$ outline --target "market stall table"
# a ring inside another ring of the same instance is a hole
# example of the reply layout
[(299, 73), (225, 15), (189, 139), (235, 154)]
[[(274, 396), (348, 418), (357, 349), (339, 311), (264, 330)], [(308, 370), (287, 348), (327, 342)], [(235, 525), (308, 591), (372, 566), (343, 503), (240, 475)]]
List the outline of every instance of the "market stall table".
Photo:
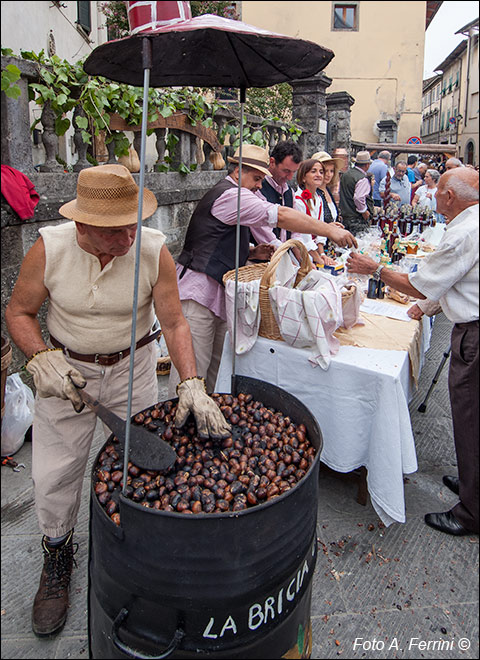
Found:
[[(308, 361), (310, 350), (294, 348), (283, 342), (259, 337), (250, 352), (237, 356), (237, 374), (246, 375), (275, 384), (297, 397), (309, 408), (319, 423), (323, 436), (322, 462), (335, 471), (346, 473), (364, 466), (368, 471), (367, 484), (372, 503), (378, 515), (387, 526), (393, 522), (405, 522), (403, 475), (417, 471), (416, 454), (408, 407), (415, 383), (412, 373), (410, 355), (418, 358), (418, 364), (414, 365), (417, 378), (423, 361), (423, 354), (428, 349), (430, 333), (430, 318), (408, 322), (362, 313), (367, 326), (357, 326), (339, 333), (341, 343), (354, 345), (342, 345), (326, 371)], [(388, 346), (394, 337), (393, 327), (410, 337), (404, 350), (360, 347), (368, 343), (368, 324), (375, 325), (377, 333), (377, 346), (383, 343), (378, 337), (384, 324), (384, 340)], [(231, 391), (231, 339), (227, 333), (216, 385), (216, 392), (227, 392)]]

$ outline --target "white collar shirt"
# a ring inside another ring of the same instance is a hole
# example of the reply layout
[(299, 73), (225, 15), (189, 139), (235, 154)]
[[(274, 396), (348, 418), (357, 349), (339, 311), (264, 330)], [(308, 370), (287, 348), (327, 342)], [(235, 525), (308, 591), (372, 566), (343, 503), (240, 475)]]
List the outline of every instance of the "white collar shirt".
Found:
[(427, 257), (419, 266), (417, 271), (408, 275), (410, 283), (427, 298), (439, 302), (447, 318), (454, 323), (464, 323), (478, 320), (479, 316), (479, 205), (475, 204), (467, 208), (459, 214), (447, 225), (445, 233), (436, 251)]

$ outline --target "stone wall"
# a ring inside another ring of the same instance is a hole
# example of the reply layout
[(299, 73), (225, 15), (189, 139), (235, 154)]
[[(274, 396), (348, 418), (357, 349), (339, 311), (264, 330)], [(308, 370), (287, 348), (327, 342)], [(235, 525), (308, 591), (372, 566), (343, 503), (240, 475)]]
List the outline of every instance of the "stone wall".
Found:
[[(2, 334), (8, 336), (4, 320), (4, 312), (10, 298), (24, 256), (39, 236), (38, 229), (49, 224), (56, 224), (67, 221), (57, 211), (63, 203), (75, 198), (77, 174), (33, 173), (29, 177), (40, 197), (33, 219), (22, 221), (6, 202), (2, 195), (1, 206), (1, 318)], [(145, 178), (145, 186), (155, 194), (159, 205), (152, 217), (145, 221), (145, 225), (163, 231), (167, 239), (167, 245), (175, 259), (179, 254), (191, 215), (199, 199), (218, 181), (226, 176), (226, 170), (194, 172), (186, 177), (176, 173), (146, 173)], [(8, 373), (18, 372), (24, 362), (24, 356), (17, 348), (13, 346), (13, 359)], [(46, 304), (39, 313), (41, 325), (46, 337), (45, 323)], [(138, 184), (139, 175), (134, 175)]]

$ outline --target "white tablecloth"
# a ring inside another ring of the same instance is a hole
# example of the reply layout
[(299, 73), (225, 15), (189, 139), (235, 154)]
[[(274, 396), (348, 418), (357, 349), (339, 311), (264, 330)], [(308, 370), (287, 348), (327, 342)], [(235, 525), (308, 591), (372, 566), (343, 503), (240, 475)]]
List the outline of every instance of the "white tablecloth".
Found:
[[(310, 352), (306, 349), (293, 348), (285, 343), (259, 337), (253, 348), (247, 353), (236, 358), (236, 373), (275, 384), (297, 397), (308, 407), (319, 423), (324, 440), (321, 461), (337, 472), (349, 472), (362, 466), (368, 469), (367, 484), (372, 503), (378, 515), (387, 526), (393, 522), (405, 522), (403, 475), (417, 471), (416, 454), (408, 407), (412, 385), (407, 351), (379, 350), (342, 345), (326, 371), (307, 362)], [(230, 337), (227, 333), (216, 386), (217, 392), (231, 392), (232, 357)], [(422, 357), (428, 347), (430, 334), (430, 319), (423, 317)]]

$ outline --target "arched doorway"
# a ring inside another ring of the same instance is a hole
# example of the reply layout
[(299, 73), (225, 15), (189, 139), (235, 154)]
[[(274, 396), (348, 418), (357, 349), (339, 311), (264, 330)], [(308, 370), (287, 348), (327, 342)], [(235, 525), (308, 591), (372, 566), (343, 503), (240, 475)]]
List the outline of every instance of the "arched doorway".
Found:
[(474, 163), (474, 145), (473, 141), (469, 141), (466, 146), (465, 155), (466, 160), (466, 164), (470, 164), (473, 165)]

